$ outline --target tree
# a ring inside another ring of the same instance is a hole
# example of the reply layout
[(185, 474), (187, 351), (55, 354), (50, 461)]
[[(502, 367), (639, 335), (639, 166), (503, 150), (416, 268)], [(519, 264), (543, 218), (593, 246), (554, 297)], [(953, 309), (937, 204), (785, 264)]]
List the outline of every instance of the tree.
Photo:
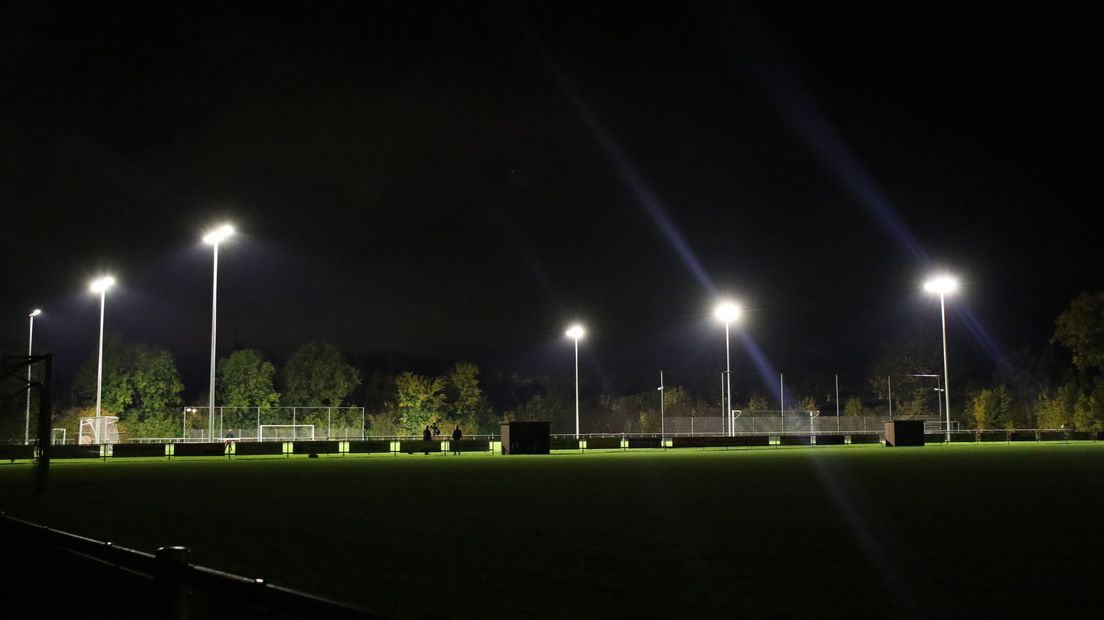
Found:
[(857, 397), (851, 397), (844, 401), (843, 415), (848, 416), (863, 416), (863, 408), (861, 399)]
[(272, 363), (266, 360), (260, 352), (252, 349), (237, 350), (227, 358), (220, 360), (218, 364), (219, 382), (219, 404), (226, 407), (249, 408), (256, 407), (267, 409), (278, 406), (280, 397), (274, 386), (275, 368)]
[(447, 386), (451, 397), (449, 421), (460, 425), (465, 432), (474, 432), (476, 428), (476, 416), (484, 402), (483, 394), (478, 381), (480, 370), (476, 364), (461, 362), (454, 365), (447, 378)]
[[(101, 391), (101, 408), (105, 414), (119, 416), (120, 430), (132, 436), (142, 437), (175, 435), (178, 425), (177, 415), (181, 406), (181, 397), (184, 387), (169, 351), (155, 349), (145, 344), (128, 342), (115, 334), (105, 338), (103, 354), (103, 375)], [(96, 399), (96, 380), (97, 358), (95, 353), (88, 358), (79, 371), (72, 390), (74, 404), (78, 406), (93, 406)]]
[(395, 379), (399, 423), (405, 432), (416, 435), (427, 425), (443, 418), (446, 410), (446, 379), (442, 377), (433, 378), (419, 375), (409, 372), (404, 372)]
[(1002, 384), (992, 389), (982, 389), (972, 396), (968, 410), (968, 414), (972, 417), (972, 421), (975, 428), (981, 430), (997, 428), (1012, 428), (1015, 422), (1013, 414), (1014, 401), (1008, 388)]
[(1045, 389), (1039, 393), (1036, 404), (1037, 426), (1042, 429), (1056, 429), (1065, 428), (1073, 422), (1073, 408), (1077, 398), (1076, 386), (1069, 384), (1061, 386), (1055, 393)]
[(1082, 372), (1091, 370), (1104, 371), (1104, 291), (1083, 293), (1072, 300), (1069, 307), (1059, 315), (1056, 321), (1056, 329), (1052, 341), (1063, 345), (1071, 351), (1074, 365)]
[(771, 410), (771, 406), (769, 400), (761, 394), (756, 393), (751, 396), (748, 405), (748, 409), (750, 412), (765, 411)]
[(286, 386), (283, 399), (287, 405), (301, 407), (341, 407), (346, 398), (360, 382), (359, 372), (346, 362), (343, 356), (335, 346), (329, 343), (315, 341), (302, 346), (289, 358), (284, 370), (284, 375)]
[(1104, 411), (1102, 407), (1101, 402), (1096, 395), (1082, 393), (1078, 398), (1073, 411), (1073, 423), (1076, 429), (1080, 431), (1089, 431), (1098, 432), (1104, 429)]

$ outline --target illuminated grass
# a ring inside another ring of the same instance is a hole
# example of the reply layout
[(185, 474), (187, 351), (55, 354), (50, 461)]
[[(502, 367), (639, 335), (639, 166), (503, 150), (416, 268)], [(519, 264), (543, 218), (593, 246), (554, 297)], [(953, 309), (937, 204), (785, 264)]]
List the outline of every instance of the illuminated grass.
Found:
[(572, 453), (533, 457), (423, 455), (225, 459), (56, 464), (49, 498), (32, 500), (22, 492), (30, 466), (0, 465), (0, 508), (89, 536), (147, 550), (170, 543), (191, 546), (194, 561), (361, 604), (388, 614), (442, 613), (474, 617), (515, 615), (520, 608), (541, 616), (657, 614), (729, 616), (732, 609), (755, 615), (926, 615), (1009, 612), (1021, 615), (1077, 611), (1095, 595), (1104, 511), (1104, 445), (985, 444), (889, 449), (878, 446)]

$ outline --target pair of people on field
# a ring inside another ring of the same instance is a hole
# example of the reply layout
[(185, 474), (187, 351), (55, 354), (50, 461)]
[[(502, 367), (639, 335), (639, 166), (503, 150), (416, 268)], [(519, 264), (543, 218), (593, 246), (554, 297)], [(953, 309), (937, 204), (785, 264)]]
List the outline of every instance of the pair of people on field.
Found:
[[(458, 443), (453, 446), (453, 454), (459, 454), (459, 449), (458, 442), (462, 439), (463, 434), (458, 424), (456, 425), (452, 434), (453, 441)], [(427, 442), (431, 440), (435, 435), (439, 435), (439, 429), (435, 423), (433, 426), (433, 432), (428, 424), (423, 431), (423, 441)], [(425, 454), (429, 455), (428, 447), (427, 445)]]

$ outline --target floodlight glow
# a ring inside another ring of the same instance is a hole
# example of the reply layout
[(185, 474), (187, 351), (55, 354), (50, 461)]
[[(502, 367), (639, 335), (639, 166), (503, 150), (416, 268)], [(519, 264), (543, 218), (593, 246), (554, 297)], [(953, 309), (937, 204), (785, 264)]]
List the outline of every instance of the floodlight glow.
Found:
[(203, 238), (204, 243), (212, 245), (216, 245), (224, 240), (234, 234), (235, 230), (232, 225), (226, 224), (206, 234)]
[(585, 335), (585, 329), (580, 325), (577, 324), (570, 326), (565, 335), (576, 340), (582, 339)]
[(930, 279), (924, 283), (924, 290), (929, 293), (944, 294), (954, 292), (957, 288), (957, 281), (952, 277), (946, 275), (942, 275)]
[(726, 301), (718, 304), (714, 313), (716, 318), (725, 322), (725, 323), (729, 323), (739, 319), (741, 315), (741, 308), (733, 302)]
[(35, 308), (30, 314), (31, 317), (35, 317), (40, 315), (42, 313), (41, 309), (40, 309)]
[(93, 281), (90, 285), (90, 291), (97, 293), (102, 293), (104, 292), (115, 284), (115, 280), (112, 276), (107, 276)]

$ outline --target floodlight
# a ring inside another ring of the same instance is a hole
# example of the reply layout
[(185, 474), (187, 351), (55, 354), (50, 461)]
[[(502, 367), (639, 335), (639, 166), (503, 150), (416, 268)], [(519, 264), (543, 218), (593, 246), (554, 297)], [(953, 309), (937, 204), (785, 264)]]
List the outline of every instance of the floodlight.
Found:
[(43, 310), (35, 308), (30, 314), (31, 317), (35, 317), (41, 315), (42, 311)]
[(585, 331), (583, 327), (579, 324), (575, 324), (570, 327), (566, 332), (566, 336), (578, 340), (585, 336)]
[(225, 224), (207, 233), (203, 238), (204, 243), (212, 245), (216, 245), (224, 240), (234, 234), (235, 230), (230, 224)]
[(737, 320), (740, 318), (742, 310), (737, 304), (729, 301), (723, 301), (716, 306), (715, 313), (715, 317), (727, 323)]
[(957, 281), (953, 277), (945, 275), (940, 275), (927, 280), (924, 284), (924, 290), (929, 293), (946, 294), (953, 292), (957, 289)]
[(93, 281), (90, 285), (90, 291), (97, 293), (103, 293), (115, 284), (115, 279), (110, 276), (106, 276)]

